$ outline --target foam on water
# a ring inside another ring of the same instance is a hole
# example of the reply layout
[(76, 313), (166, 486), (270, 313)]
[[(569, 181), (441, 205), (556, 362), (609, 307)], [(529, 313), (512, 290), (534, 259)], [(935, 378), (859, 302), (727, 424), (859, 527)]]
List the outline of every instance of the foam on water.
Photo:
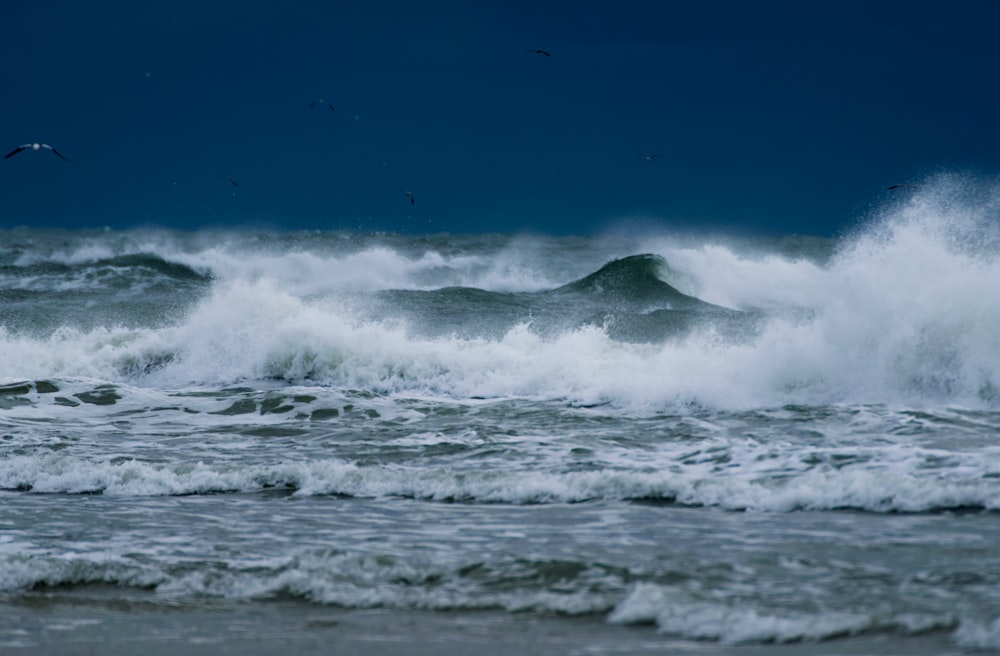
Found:
[(217, 234), (213, 237), (139, 233), (136, 237), (120, 238), (109, 244), (107, 236), (88, 239), (71, 249), (61, 248), (51, 252), (27, 251), (15, 257), (12, 264), (21, 268), (50, 262), (77, 267), (128, 256), (153, 255), (225, 281), (269, 279), (282, 289), (299, 296), (305, 296), (348, 291), (360, 292), (387, 289), (430, 289), (447, 286), (474, 287), (499, 291), (536, 291), (562, 284), (558, 274), (567, 270), (581, 272), (565, 261), (568, 255), (553, 255), (538, 241), (525, 238), (515, 239), (499, 251), (488, 254), (441, 252), (428, 245), (421, 249), (405, 244), (395, 246), (378, 242), (355, 244), (325, 234), (315, 239), (302, 238), (285, 243), (267, 236)]
[[(681, 243), (658, 236), (612, 240), (374, 237), (355, 240), (335, 233), (186, 236), (179, 233), (40, 236), (49, 252), (12, 246), (0, 264), (16, 289), (0, 332), (0, 484), (6, 527), (0, 538), (0, 591), (13, 605), (93, 593), (157, 604), (294, 599), (339, 607), (522, 612), (591, 616), (617, 624), (653, 625), (673, 637), (729, 643), (782, 643), (871, 634), (876, 641), (929, 634), (967, 649), (999, 649), (994, 558), (1000, 500), (1000, 391), (1000, 248), (994, 193), (943, 178), (928, 184), (831, 249), (748, 247), (731, 242)], [(666, 317), (686, 328), (642, 338), (615, 330), (615, 321)], [(496, 330), (457, 330), (447, 321), (468, 318), (498, 322)], [(733, 310), (680, 301), (676, 290)], [(15, 321), (22, 307), (53, 320)]]
[[(510, 253), (445, 256), (431, 251), (415, 258), (381, 247), (325, 256), (304, 251), (244, 253), (211, 248), (192, 253), (173, 251), (170, 256), (195, 270), (211, 269), (218, 278), (210, 294), (176, 324), (149, 331), (108, 327), (88, 332), (60, 331), (46, 340), (0, 334), (0, 358), (11, 372), (28, 377), (88, 376), (118, 381), (141, 370), (157, 385), (225, 385), (245, 379), (278, 378), (402, 393), (474, 397), (526, 397), (654, 411), (693, 404), (719, 408), (765, 407), (793, 403), (941, 403), (993, 408), (1000, 402), (1000, 311), (1000, 259), (993, 247), (999, 242), (994, 197), (969, 194), (953, 180), (941, 180), (846, 240), (827, 265), (779, 255), (744, 256), (723, 245), (664, 250), (679, 289), (697, 293), (702, 299), (736, 308), (763, 308), (773, 313), (752, 339), (733, 340), (707, 327), (685, 337), (649, 345), (616, 342), (598, 325), (541, 337), (527, 321), (497, 339), (414, 336), (404, 321), (366, 316), (363, 300), (342, 298), (340, 291), (434, 288), (442, 284), (475, 284), (525, 288)], [(551, 284), (538, 264), (530, 272), (538, 286)]]
[(1000, 616), (991, 623), (971, 620), (963, 621), (955, 632), (955, 640), (959, 646), (973, 649), (987, 651), (1000, 650)]
[(732, 605), (697, 598), (684, 589), (648, 583), (641, 583), (634, 586), (628, 595), (609, 616), (609, 622), (624, 624), (655, 623), (661, 632), (688, 638), (734, 643), (782, 643), (809, 640), (824, 640), (875, 631), (899, 631), (911, 634), (919, 634), (933, 630), (954, 628), (956, 621), (950, 616), (915, 616), (911, 614), (836, 612), (829, 611), (812, 613), (789, 609), (758, 610), (748, 604)]
[(592, 471), (560, 472), (561, 460), (553, 458), (552, 469), (496, 468), (488, 462), (406, 465), (362, 465), (337, 459), (298, 460), (246, 463), (186, 461), (164, 464), (122, 458), (96, 459), (56, 453), (13, 455), (0, 459), (0, 490), (30, 490), (37, 493), (99, 493), (115, 496), (157, 496), (288, 489), (301, 496), (402, 497), (428, 500), (526, 504), (569, 503), (596, 500), (647, 500), (730, 509), (781, 512), (801, 510), (857, 509), (875, 512), (921, 512), (945, 509), (981, 508), (1000, 511), (1000, 475), (992, 458), (979, 451), (967, 455), (916, 448), (855, 448), (848, 450), (851, 465), (837, 462), (837, 449), (797, 448), (787, 445), (733, 445), (710, 458), (694, 459), (684, 447), (666, 448), (654, 459)]
[(29, 588), (70, 586), (96, 583), (154, 590), (158, 600), (222, 599), (248, 601), (290, 596), (316, 603), (348, 608), (381, 608), (456, 611), (500, 609), (509, 612), (572, 615), (601, 615), (615, 625), (655, 624), (659, 632), (684, 638), (733, 644), (817, 641), (869, 633), (893, 633), (916, 636), (936, 631), (951, 631), (952, 640), (961, 647), (992, 650), (997, 644), (997, 622), (978, 620), (970, 610), (937, 613), (881, 607), (846, 610), (789, 608), (762, 600), (722, 601), (709, 592), (644, 581), (628, 585), (628, 579), (644, 574), (597, 563), (501, 558), (485, 563), (471, 555), (437, 554), (420, 550), (404, 554), (378, 554), (336, 549), (304, 549), (292, 556), (261, 557), (221, 554), (210, 560), (179, 554), (135, 552), (135, 545), (128, 554), (109, 549), (54, 556), (38, 549), (26, 549), (16, 555), (0, 552), (0, 591), (9, 592)]
[[(404, 557), (318, 549), (287, 558), (252, 559), (229, 563), (208, 562), (148, 564), (115, 552), (104, 552), (56, 559), (41, 553), (11, 557), (0, 554), (0, 591), (6, 592), (30, 587), (103, 583), (142, 588), (154, 587), (160, 599), (188, 598), (261, 599), (290, 595), (315, 602), (350, 608), (374, 608), (379, 607), (440, 610), (503, 609), (512, 612), (532, 611), (578, 615), (605, 612), (613, 605), (617, 590), (600, 590), (603, 571), (588, 572), (586, 567), (575, 577), (590, 585), (576, 585), (573, 591), (540, 588), (503, 590), (504, 576), (538, 574), (548, 563), (494, 563), (489, 567), (418, 554)], [(478, 577), (462, 574), (465, 569), (477, 571)]]

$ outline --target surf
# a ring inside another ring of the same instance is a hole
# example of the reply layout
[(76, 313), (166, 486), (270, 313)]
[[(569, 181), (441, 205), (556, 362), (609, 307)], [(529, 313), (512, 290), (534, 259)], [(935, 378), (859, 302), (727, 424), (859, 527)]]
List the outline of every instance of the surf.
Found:
[[(995, 196), (943, 179), (880, 212), (829, 250), (760, 242), (670, 240), (664, 236), (581, 240), (496, 237), (373, 237), (357, 240), (327, 234), (310, 245), (301, 237), (278, 236), (270, 246), (243, 234), (210, 245), (203, 239), (131, 234), (88, 237), (75, 247), (51, 249), (46, 258), (20, 253), (21, 295), (8, 299), (50, 319), (44, 330), (9, 319), (0, 333), (0, 354), (9, 375), (24, 378), (92, 377), (135, 384), (220, 387), (253, 380), (304, 382), (392, 394), (485, 398), (525, 398), (583, 404), (599, 403), (645, 411), (693, 406), (727, 409), (839, 403), (951, 404), (994, 409), (1000, 400), (1000, 337), (993, 328), (1000, 320), (998, 234)], [(88, 299), (37, 285), (35, 268), (49, 265), (56, 278), (80, 270), (119, 269), (121, 276), (169, 281), (168, 288), (125, 284)], [(145, 315), (142, 321), (117, 309), (126, 305)]]

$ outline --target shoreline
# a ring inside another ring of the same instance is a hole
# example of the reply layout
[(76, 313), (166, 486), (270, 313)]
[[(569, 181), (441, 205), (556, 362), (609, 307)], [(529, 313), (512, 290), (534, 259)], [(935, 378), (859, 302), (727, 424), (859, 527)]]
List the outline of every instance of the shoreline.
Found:
[(306, 656), (335, 653), (339, 656), (428, 656), (446, 653), (452, 656), (535, 656), (619, 654), (662, 654), (732, 656), (823, 656), (897, 653), (942, 655), (968, 653), (950, 641), (950, 630), (909, 636), (884, 633), (847, 637), (831, 641), (772, 644), (730, 644), (682, 639), (659, 633), (653, 625), (625, 626), (612, 624), (594, 616), (577, 617), (480, 611), (437, 612), (389, 609), (344, 609), (291, 600), (244, 602), (211, 601), (183, 602), (115, 597), (113, 587), (87, 586), (67, 593), (66, 589), (21, 593), (0, 599), (0, 651), (9, 656), (45, 654), (49, 656), (122, 656), (139, 653), (149, 656), (250, 656), (280, 653)]

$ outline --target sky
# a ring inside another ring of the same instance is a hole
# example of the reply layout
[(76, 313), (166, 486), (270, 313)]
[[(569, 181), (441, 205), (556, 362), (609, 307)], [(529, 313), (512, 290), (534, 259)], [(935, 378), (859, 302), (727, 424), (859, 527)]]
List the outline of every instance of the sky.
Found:
[(145, 1), (12, 0), (2, 4), (0, 147), (5, 153), (25, 143), (49, 143), (69, 159), (30, 150), (0, 161), (0, 226), (338, 229), (424, 233), (532, 232), (587, 235), (633, 223), (776, 234), (837, 235), (887, 202), (887, 186), (948, 172), (990, 177), (1000, 173), (1000, 1), (705, 1), (627, 0), (578, 2), (359, 0), (151, 0)]

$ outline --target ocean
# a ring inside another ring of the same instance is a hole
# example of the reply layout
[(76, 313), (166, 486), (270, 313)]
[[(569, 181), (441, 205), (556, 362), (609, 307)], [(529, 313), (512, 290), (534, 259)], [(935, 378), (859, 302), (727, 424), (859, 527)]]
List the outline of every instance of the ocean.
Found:
[(668, 229), (618, 230), (595, 236), (362, 234), (348, 231), (217, 230), (213, 231), (8, 229), (0, 232), (0, 652), (7, 654), (346, 654), (815, 654), (1000, 652), (1000, 234), (996, 200), (939, 191), (908, 193), (838, 238), (671, 233)]

